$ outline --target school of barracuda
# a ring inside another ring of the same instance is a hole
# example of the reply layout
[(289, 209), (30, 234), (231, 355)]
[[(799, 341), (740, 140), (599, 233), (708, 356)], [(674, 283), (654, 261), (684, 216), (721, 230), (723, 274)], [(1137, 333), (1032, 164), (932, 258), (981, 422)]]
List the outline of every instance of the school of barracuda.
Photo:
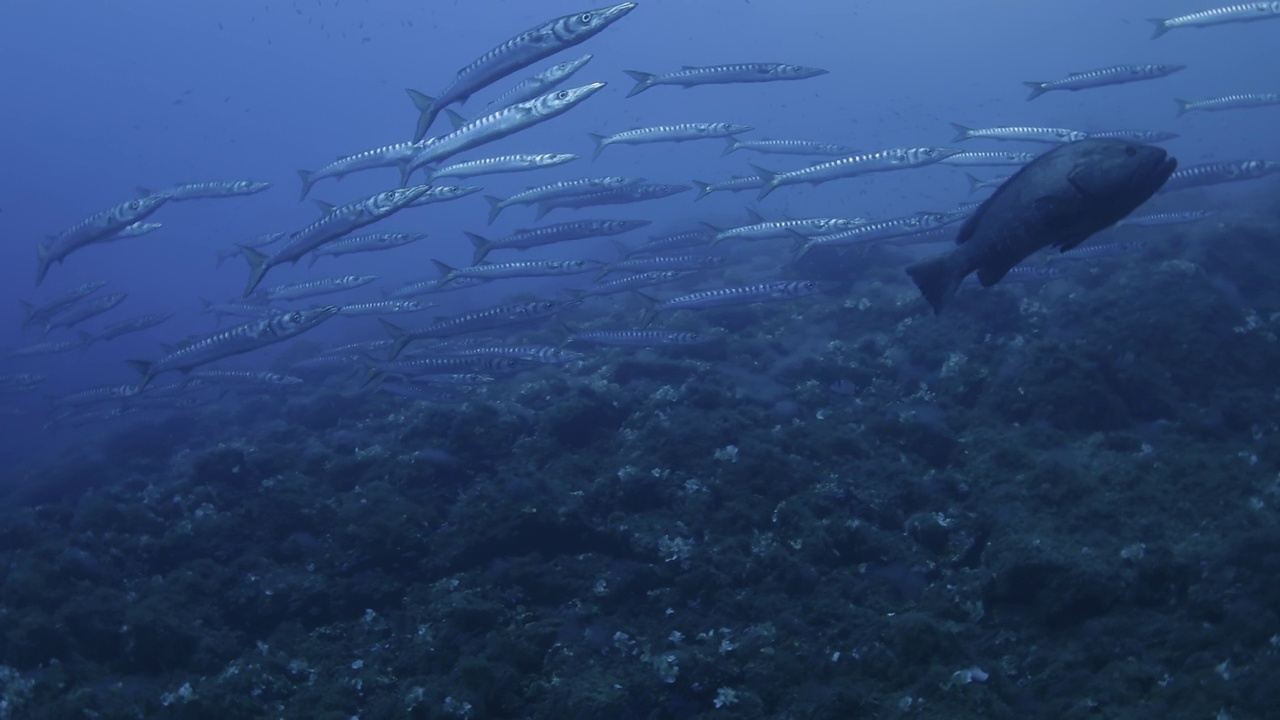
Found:
[[(343, 377), (353, 392), (383, 391), (428, 402), (462, 403), (475, 391), (539, 366), (592, 361), (592, 353), (680, 347), (708, 342), (719, 330), (666, 330), (651, 326), (674, 313), (767, 302), (814, 303), (841, 301), (839, 285), (805, 278), (799, 259), (856, 245), (950, 243), (981, 202), (953, 208), (926, 208), (906, 217), (768, 218), (745, 208), (739, 227), (716, 227), (704, 222), (648, 240), (621, 239), (650, 224), (650, 219), (570, 218), (501, 235), (466, 233), (475, 253), (471, 267), (453, 267), (434, 260), (439, 274), (396, 288), (381, 288), (383, 300), (292, 307), (288, 304), (316, 297), (337, 298), (378, 281), (377, 276), (329, 274), (298, 282), (261, 286), (274, 267), (300, 262), (337, 268), (348, 253), (389, 252), (421, 241), (428, 233), (358, 233), (411, 207), (447, 202), (483, 191), (480, 186), (438, 184), (500, 173), (535, 173), (539, 182), (507, 198), (486, 194), (489, 225), (509, 207), (532, 206), (537, 220), (554, 211), (661, 202), (693, 202), (711, 193), (751, 191), (759, 200), (790, 185), (833, 182), (936, 165), (954, 167), (975, 193), (998, 188), (1046, 147), (1104, 137), (1132, 143), (1161, 143), (1178, 136), (1165, 130), (1004, 126), (994, 117), (985, 128), (953, 123), (952, 147), (855, 148), (846, 138), (772, 138), (766, 129), (701, 118), (592, 135), (594, 158), (611, 146), (719, 140), (725, 156), (773, 156), (744, 164), (740, 173), (722, 180), (663, 183), (639, 177), (584, 177), (592, 160), (542, 147), (525, 154), (458, 157), (564, 114), (592, 112), (592, 99), (612, 77), (570, 86), (571, 77), (590, 74), (592, 54), (541, 64), (608, 31), (638, 8), (635, 1), (551, 19), (501, 43), (469, 62), (437, 96), (407, 90), (420, 115), (405, 139), (350, 154), (314, 170), (299, 170), (302, 199), (320, 182), (376, 168), (397, 168), (402, 185), (337, 206), (317, 202), (321, 214), (312, 224), (289, 232), (280, 228), (218, 251), (216, 264), (241, 256), (250, 269), (242, 297), (201, 302), (216, 319), (236, 318), (241, 324), (157, 349), (154, 358), (129, 361), (141, 375), (135, 384), (86, 388), (54, 399), (53, 427), (74, 426), (136, 412), (192, 408), (231, 392), (297, 388), (330, 374)], [(161, 227), (167, 203), (219, 199), (225, 202), (268, 190), (270, 183), (238, 180), (186, 184), (155, 191), (139, 187), (139, 196), (97, 212), (38, 243), (36, 283), (41, 285), (84, 247), (143, 235)], [(12, 359), (76, 351), (166, 323), (171, 313), (136, 315), (87, 333), (78, 326), (123, 304), (128, 296), (97, 280), (24, 304), (24, 328), (41, 333), (40, 341), (9, 351)], [(733, 60), (726, 65), (626, 71), (634, 83), (625, 97), (717, 84), (795, 82), (826, 75), (828, 70), (792, 64)], [(337, 316), (379, 318), (384, 337), (325, 349), (294, 363), (292, 372), (205, 369), (206, 365), (299, 337)], [(571, 276), (561, 296), (501, 304), (422, 323), (416, 314), (436, 305), (420, 298), (521, 278)], [(1026, 83), (1032, 100), (1050, 92), (1078, 92), (1133, 82), (1175, 83), (1180, 63), (1151, 63), (1109, 66)], [(1280, 158), (1226, 158), (1179, 168), (1160, 192), (1234, 182), (1280, 173)], [(1251, 2), (1153, 20), (1155, 38), (1175, 30), (1280, 18), (1280, 2)], [(1120, 240), (1093, 244), (1051, 256), (1063, 262), (1028, 262), (1011, 270), (1005, 281), (1045, 282), (1063, 274), (1071, 259), (1134, 253), (1142, 244)], [(1280, 104), (1280, 94), (1260, 90), (1199, 99), (1174, 98), (1177, 113), (1234, 111)], [(606, 238), (618, 245), (618, 259), (610, 264), (566, 254), (560, 259), (517, 259), (524, 249)], [(777, 249), (777, 275), (746, 284), (728, 284), (721, 274), (738, 261), (737, 248), (759, 253), (762, 246)], [(590, 298), (629, 292), (644, 300), (646, 310), (627, 325), (591, 312)], [(1214, 211), (1190, 208), (1177, 212), (1134, 214), (1119, 225), (1162, 225), (1205, 221)], [(36, 392), (45, 378), (35, 372), (0, 375), (0, 391)], [(555, 320), (561, 342), (555, 345), (522, 342), (514, 333)], [(450, 109), (491, 88), (498, 93), (470, 120)], [(1024, 144), (1028, 150), (969, 149), (981, 141)], [(972, 170), (995, 167), (1000, 176), (980, 178)], [(436, 129), (441, 114), (451, 119), (452, 129)], [(498, 84), (528, 74), (509, 89)], [(74, 339), (43, 336), (72, 331)], [(610, 153), (638, 152), (621, 146)]]

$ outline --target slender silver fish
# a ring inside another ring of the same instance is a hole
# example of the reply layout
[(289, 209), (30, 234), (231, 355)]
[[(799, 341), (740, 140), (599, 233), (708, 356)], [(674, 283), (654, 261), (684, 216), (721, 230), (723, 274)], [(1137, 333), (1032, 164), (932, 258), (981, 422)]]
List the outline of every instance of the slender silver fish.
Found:
[(1254, 179), (1280, 172), (1280, 161), (1260, 160), (1239, 160), (1204, 163), (1185, 167), (1175, 171), (1161, 189), (1161, 193), (1188, 188)]
[(411, 89), (406, 90), (420, 114), (413, 138), (416, 142), (425, 137), (436, 117), (444, 107), (459, 102), (465, 102), (471, 95), (510, 74), (593, 37), (637, 7), (635, 2), (625, 2), (611, 7), (583, 11), (550, 20), (515, 36), (489, 51), (458, 71), (457, 75), (439, 96), (433, 98)]
[(688, 185), (650, 183), (638, 183), (590, 193), (552, 199), (539, 204), (535, 219), (540, 219), (552, 210), (560, 208), (572, 208), (577, 209), (602, 205), (625, 204), (665, 198), (690, 190)]
[(568, 79), (593, 58), (592, 54), (586, 54), (578, 58), (558, 63), (522, 81), (489, 103), (486, 107), (485, 112), (492, 112), (516, 103), (531, 99), (550, 91)]
[(379, 276), (373, 275), (347, 275), (349, 276), (334, 277), (311, 281), (283, 284), (266, 289), (259, 294), (265, 302), (276, 302), (297, 300), (359, 288), (377, 280)]
[(134, 317), (108, 325), (96, 333), (81, 332), (79, 336), (86, 347), (94, 342), (109, 341), (124, 335), (142, 331), (160, 325), (172, 317), (174, 313), (165, 313), (163, 314), (151, 314)]
[(961, 166), (1021, 166), (1033, 161), (1039, 155), (1031, 152), (989, 151), (968, 151), (954, 154), (939, 161), (941, 164)]
[(488, 279), (502, 279), (518, 277), (539, 277), (575, 274), (589, 272), (598, 267), (599, 263), (593, 261), (575, 260), (542, 260), (495, 263), (486, 262), (467, 267), (454, 268), (438, 260), (432, 261), (441, 273), (442, 284), (464, 277)]
[(786, 172), (775, 172), (751, 165), (763, 181), (757, 199), (763, 199), (775, 189), (783, 185), (806, 183), (815, 185), (825, 181), (877, 172), (923, 167), (960, 153), (961, 151), (947, 148), (914, 147), (910, 148), (898, 148), (852, 156), (815, 164), (808, 167)]
[(640, 324), (643, 329), (661, 312), (682, 309), (703, 309), (727, 306), (739, 306), (763, 302), (789, 300), (812, 295), (834, 289), (836, 283), (813, 281), (792, 281), (782, 280), (747, 286), (733, 287), (696, 292), (660, 301), (637, 292), (648, 304)]
[(569, 89), (556, 90), (528, 101), (522, 102), (470, 121), (448, 134), (422, 141), (419, 152), (404, 169), (404, 180), (418, 169), (440, 162), (461, 152), (513, 134), (563, 114), (603, 88), (605, 84), (600, 82)]
[(683, 66), (681, 70), (663, 74), (655, 74), (629, 70), (625, 71), (636, 83), (626, 97), (631, 97), (657, 85), (671, 85), (689, 88), (701, 85), (741, 83), (754, 83), (805, 79), (827, 74), (826, 69), (781, 63), (741, 63), (710, 66)]
[(957, 142), (970, 139), (985, 139), (1009, 141), (1053, 143), (1075, 142), (1089, 137), (1088, 133), (1062, 128), (1029, 127), (1015, 126), (975, 129), (956, 123), (950, 123), (957, 133), (952, 142)]
[(335, 257), (350, 254), (385, 250), (398, 247), (415, 242), (426, 237), (426, 233), (376, 233), (335, 240), (324, 244), (312, 252), (308, 267), (312, 267), (319, 258), (326, 255)]
[(1147, 19), (1156, 26), (1152, 38), (1158, 38), (1172, 29), (1191, 27), (1202, 28), (1223, 24), (1280, 18), (1280, 1), (1244, 3), (1209, 9), (1167, 19), (1153, 18)]
[(327, 306), (291, 312), (243, 324), (203, 338), (174, 351), (154, 361), (132, 360), (127, 362), (144, 376), (138, 386), (145, 388), (156, 375), (169, 371), (187, 372), (194, 368), (217, 360), (251, 351), (294, 337), (312, 329), (338, 312), (338, 306)]
[(107, 281), (90, 281), (82, 284), (48, 299), (38, 305), (23, 301), (18, 302), (23, 311), (24, 317), (22, 325), (24, 328), (43, 323), (60, 311), (82, 299), (95, 293), (107, 285)]
[(1062, 79), (1050, 81), (1027, 81), (1022, 83), (1032, 90), (1026, 100), (1033, 100), (1046, 92), (1055, 91), (1075, 91), (1125, 83), (1162, 78), (1185, 68), (1183, 64), (1140, 64), (1138, 65), (1118, 65), (1092, 70), (1072, 73)]
[(305, 198), (317, 180), (331, 177), (339, 179), (351, 173), (368, 169), (387, 167), (399, 168), (403, 177), (405, 166), (420, 152), (420, 146), (414, 142), (401, 142), (342, 157), (316, 171), (302, 170), (297, 171), (302, 183), (300, 200)]
[(133, 199), (91, 216), (64, 231), (45, 243), (38, 244), (38, 265), (36, 275), (36, 285), (41, 284), (53, 262), (61, 263), (73, 252), (96, 242), (113, 239), (123, 229), (146, 218), (170, 200), (166, 195), (153, 195)]
[(766, 183), (759, 175), (737, 176), (728, 180), (712, 183), (696, 180), (690, 181), (698, 190), (694, 200), (699, 200), (715, 192), (738, 192), (748, 190), (758, 190)]
[(473, 264), (480, 264), (492, 250), (504, 249), (516, 249), (521, 250), (568, 241), (599, 237), (614, 236), (649, 225), (651, 220), (601, 220), (593, 219), (569, 222), (531, 229), (521, 229), (503, 238), (490, 240), (474, 233), (465, 232), (474, 247)]
[(127, 293), (120, 292), (106, 295), (90, 300), (83, 301), (70, 306), (51, 317), (47, 322), (44, 331), (45, 336), (54, 329), (59, 327), (70, 328), (82, 322), (112, 309), (124, 301), (127, 297)]
[(588, 194), (616, 187), (644, 182), (644, 178), (630, 178), (618, 176), (596, 178), (587, 178), (565, 181), (560, 181), (527, 189), (504, 199), (492, 196), (484, 196), (490, 207), (488, 222), (492, 224), (502, 210), (513, 205), (539, 204), (551, 199)]
[(1234, 94), (1222, 96), (1200, 101), (1189, 101), (1175, 98), (1175, 102), (1178, 106), (1177, 117), (1193, 111), (1220, 111), (1262, 107), (1280, 105), (1280, 93), (1252, 93), (1250, 94)]
[(425, 182), (432, 183), (443, 177), (459, 178), (502, 173), (520, 172), (554, 167), (578, 159), (578, 155), (570, 153), (544, 153), (542, 154), (512, 154), (457, 163), (437, 168), (427, 168)]
[(772, 139), (750, 140), (740, 140), (731, 136), (721, 155), (727, 155), (738, 150), (749, 150), (769, 154), (830, 156), (841, 157), (856, 154), (856, 150), (848, 146), (830, 143), (801, 140), (778, 140)]
[(426, 184), (413, 187), (382, 192), (334, 209), (309, 226), (292, 234), (286, 244), (269, 256), (247, 247), (241, 247), (241, 251), (250, 266), (250, 276), (243, 296), (248, 297), (258, 285), (268, 270), (283, 263), (294, 263), (308, 253), (355, 230), (387, 217), (410, 204), (428, 191)]
[(242, 181), (218, 181), (199, 183), (180, 184), (155, 193), (146, 187), (138, 187), (137, 190), (141, 196), (164, 195), (170, 200), (175, 202), (199, 199), (208, 199), (249, 195), (262, 192), (272, 187), (270, 182)]
[(1163, 131), (1141, 130), (1114, 130), (1112, 131), (1101, 131), (1088, 133), (1090, 138), (1099, 139), (1112, 139), (1147, 144), (1153, 144), (1170, 141), (1179, 137), (1178, 133)]
[(423, 339), (448, 337), (480, 330), (490, 330), (501, 327), (532, 322), (555, 315), (577, 304), (577, 301), (564, 302), (541, 300), (492, 307), (457, 316), (442, 318), (430, 326), (410, 330), (399, 327), (381, 318), (382, 324), (392, 337), (395, 343), (390, 354), (391, 359), (397, 357), (410, 342)]
[(606, 147), (615, 144), (640, 144), (664, 142), (682, 142), (703, 139), (726, 138), (741, 133), (751, 131), (752, 127), (740, 124), (717, 122), (715, 123), (685, 123), (670, 125), (662, 125), (638, 128), (609, 135), (588, 133), (595, 144), (592, 160), (596, 159)]
[(385, 300), (345, 305), (340, 307), (338, 314), (351, 317), (377, 315), (404, 314), (423, 311), (436, 306), (436, 303), (426, 303), (415, 300)]

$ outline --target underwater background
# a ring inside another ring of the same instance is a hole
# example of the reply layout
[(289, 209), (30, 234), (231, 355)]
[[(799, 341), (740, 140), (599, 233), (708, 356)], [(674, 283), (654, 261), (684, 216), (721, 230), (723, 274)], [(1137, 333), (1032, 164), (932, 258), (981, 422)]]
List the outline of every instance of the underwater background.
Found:
[[(418, 114), (404, 89), (436, 95), (467, 65), (521, 31), (589, 8), (561, 0), (398, 3), (349, 0), (194, 3), (109, 0), (87, 4), (11, 2), (0, 8), (0, 348), (0, 718), (1263, 718), (1280, 716), (1280, 291), (1280, 100), (1280, 17), (1153, 33), (1150, 21), (1206, 9), (1180, 0), (1074, 3), (644, 0), (597, 35), (512, 72), (450, 108), (471, 120), (517, 82), (559, 61), (593, 55), (564, 85), (608, 84), (565, 114), (458, 154), (449, 163), (515, 153), (576, 153), (562, 166), (441, 181), (478, 190), (382, 219), (363, 232), (426, 233), (406, 246), (280, 265), (261, 286), (351, 275), (377, 278), (343, 294), (245, 307), (247, 265), (236, 245), (318, 221), (314, 198), (341, 206), (402, 185), (394, 165), (318, 181), (301, 201), (297, 171), (412, 138)], [(784, 138), (842, 145), (856, 154), (911, 147), (1040, 154), (1046, 144), (958, 138), (953, 125), (1177, 134), (1159, 142), (1183, 167), (1257, 161), (1261, 176), (1160, 192), (1133, 214), (1171, 217), (1104, 230), (1071, 256), (1046, 249), (993, 288), (970, 285), (937, 317), (902, 270), (949, 248), (966, 213), (992, 192), (970, 184), (1015, 173), (1020, 165), (929, 165), (820, 183), (700, 194), (694, 184), (803, 168), (831, 157), (727, 150), (726, 138), (611, 146), (594, 159), (591, 135), (686, 123), (740, 123), (735, 142)], [(312, 331), (187, 371), (140, 377), (128, 360), (154, 361), (230, 327), (319, 305), (370, 303), (475, 260), (470, 240), (583, 219), (648, 221), (642, 229), (521, 250), (494, 249), (490, 262), (572, 260), (588, 271), (570, 276), (526, 274), (418, 295), (421, 313), (331, 318)], [(554, 316), (451, 336), (482, 363), (416, 384), (387, 346), (396, 331), (515, 303), (557, 302)], [(264, 191), (165, 204), (145, 219), (163, 226), (137, 237), (95, 240), (33, 282), (39, 246), (93, 214), (183, 183), (270, 182)], [(799, 251), (794, 229), (761, 240), (712, 239), (722, 229), (805, 218), (903, 218), (925, 211), (949, 217), (941, 235)], [(686, 187), (668, 197), (547, 213), (515, 205), (490, 222), (486, 195), (504, 199), (535, 185), (606, 175)], [(700, 243), (668, 255), (723, 258), (640, 293), (593, 294), (647, 239), (697, 231)], [(633, 90), (627, 71), (659, 73), (736, 63), (789, 63), (827, 71), (804, 79)], [(1185, 64), (1167, 77), (1028, 98), (1024, 84), (1115, 65)], [(99, 316), (44, 327), (22, 309), (94, 282), (128, 297)], [(775, 282), (820, 284), (822, 292), (685, 310), (660, 304), (671, 297)], [(1176, 102), (1256, 94), (1255, 106), (1180, 113)], [(112, 340), (89, 341), (114, 321), (172, 315)], [(453, 130), (442, 114), (429, 135)]]

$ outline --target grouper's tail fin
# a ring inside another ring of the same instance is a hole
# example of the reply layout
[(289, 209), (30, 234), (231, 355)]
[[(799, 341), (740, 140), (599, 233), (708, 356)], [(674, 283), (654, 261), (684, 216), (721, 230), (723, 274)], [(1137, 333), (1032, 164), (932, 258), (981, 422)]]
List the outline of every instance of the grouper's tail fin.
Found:
[(906, 271), (933, 309), (935, 315), (939, 314), (957, 291), (966, 274), (964, 260), (957, 251), (949, 253), (915, 263), (907, 267)]

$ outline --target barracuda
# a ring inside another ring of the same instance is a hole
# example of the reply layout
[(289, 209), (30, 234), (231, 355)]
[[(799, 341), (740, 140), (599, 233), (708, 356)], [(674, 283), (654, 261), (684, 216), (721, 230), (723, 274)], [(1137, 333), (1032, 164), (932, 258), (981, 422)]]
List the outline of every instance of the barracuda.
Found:
[(727, 138), (754, 129), (749, 126), (730, 123), (717, 122), (713, 123), (688, 123), (643, 127), (608, 135), (588, 133), (595, 144), (592, 160), (597, 159), (606, 147), (616, 144), (642, 144), (666, 142), (682, 142), (705, 139)]
[(852, 177), (870, 173), (922, 167), (939, 162), (948, 157), (956, 155), (962, 151), (946, 148), (914, 147), (910, 148), (898, 148), (852, 156), (815, 164), (805, 168), (787, 172), (775, 172), (751, 165), (763, 181), (757, 200), (764, 199), (775, 189), (783, 185), (806, 183), (814, 185), (830, 180)]
[(94, 243), (114, 239), (120, 231), (146, 218), (168, 202), (169, 198), (163, 194), (132, 199), (89, 217), (64, 231), (45, 243), (40, 243), (37, 248), (38, 262), (35, 285), (41, 284), (53, 263), (61, 263), (73, 252)]
[(511, 154), (463, 162), (426, 170), (426, 182), (434, 182), (440, 178), (460, 178), (494, 174), (530, 171), (558, 166), (578, 159), (578, 155), (570, 153), (544, 153), (540, 154)]
[(1173, 29), (1190, 27), (1201, 28), (1230, 23), (1247, 22), (1276, 18), (1280, 17), (1280, 1), (1246, 3), (1214, 8), (1166, 19), (1154, 18), (1147, 19), (1156, 26), (1152, 38), (1158, 38)]
[(1026, 100), (1031, 101), (1049, 91), (1077, 91), (1107, 86), (1161, 78), (1184, 69), (1186, 65), (1174, 64), (1140, 64), (1138, 65), (1118, 65), (1092, 70), (1072, 73), (1062, 79), (1050, 81), (1027, 81), (1022, 83), (1032, 90)]
[(647, 307), (640, 324), (643, 329), (661, 312), (684, 309), (704, 309), (729, 306), (738, 306), (766, 302), (790, 300), (829, 291), (836, 287), (836, 283), (812, 281), (775, 281), (766, 283), (695, 292), (661, 301), (637, 292), (646, 301)]
[(432, 325), (416, 329), (404, 329), (380, 318), (383, 326), (393, 338), (394, 342), (390, 356), (394, 360), (409, 343), (423, 339), (447, 337), (480, 330), (489, 330), (501, 327), (533, 322), (553, 316), (578, 302), (534, 301), (493, 307), (457, 316), (440, 319)]
[(530, 188), (504, 199), (492, 196), (484, 196), (490, 207), (488, 223), (492, 224), (502, 210), (513, 205), (528, 205), (542, 203), (552, 199), (592, 193), (611, 188), (644, 182), (644, 178), (632, 178), (615, 176), (596, 178), (587, 178), (557, 182)]
[(486, 106), (486, 112), (491, 112), (504, 107), (533, 98), (550, 91), (568, 79), (593, 58), (592, 54), (586, 54), (573, 60), (561, 62), (525, 79), (495, 99)]
[(503, 249), (514, 249), (521, 250), (545, 246), (562, 242), (599, 237), (611, 237), (649, 225), (651, 221), (645, 220), (598, 220), (594, 219), (562, 223), (538, 228), (518, 230), (512, 234), (496, 240), (489, 240), (475, 233), (465, 232), (474, 247), (473, 264), (478, 264), (484, 261), (491, 251)]
[(316, 171), (302, 170), (297, 171), (302, 183), (300, 200), (305, 198), (317, 181), (326, 178), (340, 179), (352, 173), (369, 169), (388, 167), (396, 167), (404, 176), (404, 169), (421, 149), (416, 142), (401, 142), (376, 148), (340, 158)]

